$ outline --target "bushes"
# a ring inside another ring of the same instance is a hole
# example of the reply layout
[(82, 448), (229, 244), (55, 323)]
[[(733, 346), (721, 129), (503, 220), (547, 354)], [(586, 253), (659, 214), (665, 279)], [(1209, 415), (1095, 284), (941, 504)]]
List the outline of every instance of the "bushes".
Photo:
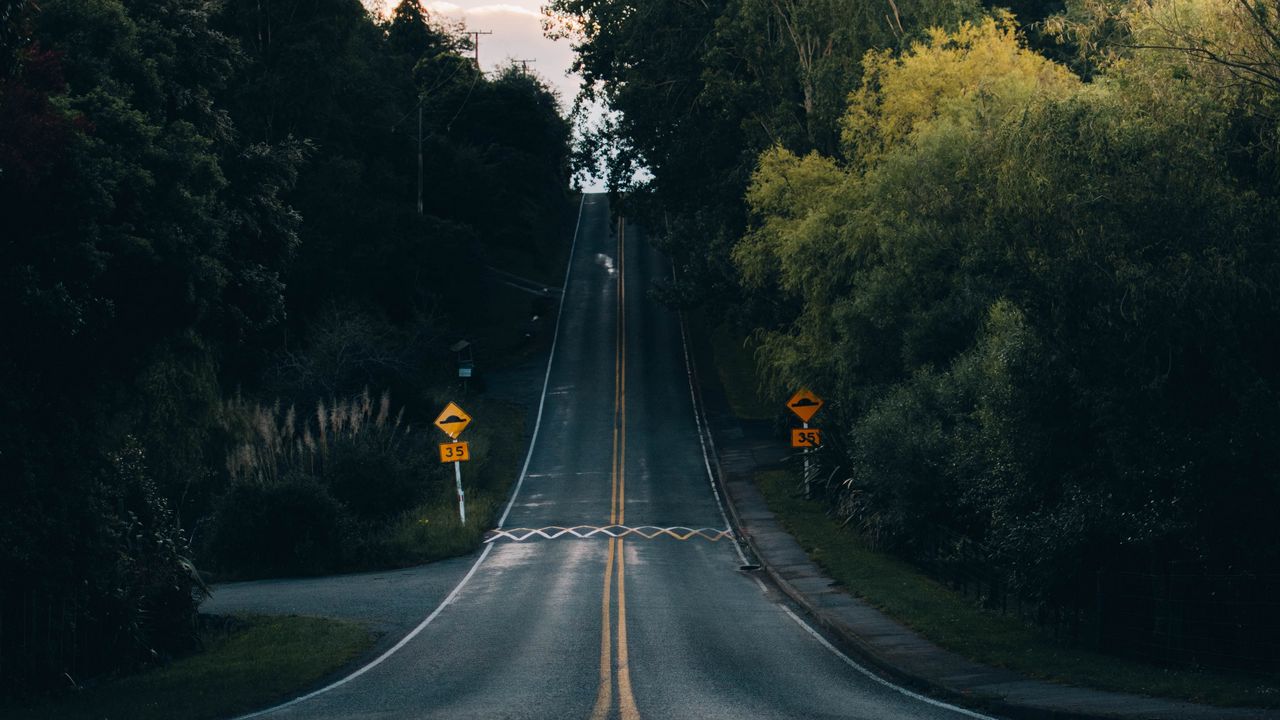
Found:
[(250, 576), (267, 576), (283, 574), (319, 574), (340, 566), (346, 558), (349, 525), (343, 508), (317, 479), (298, 471), (292, 471), (278, 481), (267, 484), (236, 483), (219, 504), (210, 557), (219, 568), (233, 569), (238, 573)]
[(413, 406), (431, 400), (432, 387), (451, 378), (448, 372), (453, 358), (446, 349), (454, 340), (447, 340), (445, 325), (431, 315), (419, 315), (400, 323), (392, 323), (385, 314), (366, 305), (353, 302), (333, 302), (308, 323), (304, 341), (278, 353), (264, 375), (263, 392), (308, 403), (320, 398), (332, 398), (358, 394), (362, 388), (375, 387), (384, 388), (401, 401)]
[(55, 547), (40, 555), (19, 556), (0, 566), (5, 582), (0, 582), (0, 662), (6, 671), (0, 677), (0, 690), (5, 694), (25, 694), (84, 681), (111, 670), (134, 668), (163, 661), (193, 649), (196, 642), (195, 610), (203, 588), (189, 561), (190, 552), (177, 527), (173, 514), (151, 475), (144, 450), (135, 438), (126, 437), (122, 446), (95, 470), (93, 480), (79, 497), (68, 498), (64, 507), (48, 509), (68, 528), (66, 536), (45, 536), (31, 547)]
[(388, 541), (400, 519), (431, 498), (431, 488), (445, 488), (444, 476), (434, 461), (433, 448), (425, 433), (412, 430), (403, 420), (403, 410), (393, 414), (389, 394), (384, 393), (376, 403), (367, 391), (350, 399), (317, 404), (314, 412), (300, 417), (294, 408), (264, 407), (237, 398), (225, 404), (224, 415), (233, 435), (240, 437), (227, 456), (227, 471), (230, 485), (215, 514), (208, 553), (218, 569), (238, 575), (318, 574), (369, 564), (378, 544)]
[[(196, 0), (0, 2), (0, 213), (3, 218), (0, 307), (9, 341), (0, 353), (0, 629), (0, 683), (65, 683), (178, 651), (188, 641), (181, 615), (194, 616), (182, 534), (207, 552), (217, 541), (233, 562), (257, 562), (251, 538), (276, 548), (253, 572), (285, 567), (308, 573), (347, 562), (331, 550), (424, 498), (416, 448), (367, 448), (363, 432), (351, 447), (335, 447), (329, 474), (272, 454), (270, 476), (227, 483), (219, 467), (227, 447), (215, 415), (230, 388), (303, 400), (349, 396), (364, 386), (384, 387), (418, 407), (449, 370), (443, 318), (478, 297), (481, 240), (474, 223), (511, 239), (530, 217), (547, 230), (561, 214), (556, 192), (523, 192), (524, 180), (499, 173), (466, 213), (444, 202), (421, 216), (413, 199), (415, 168), (401, 118), (423, 96), (411, 73), (421, 57), (443, 53), (463, 63), (449, 34), (412, 19), (420, 40), (402, 44), (355, 0), (253, 7)], [(560, 167), (568, 136), (544, 85), (526, 82), (457, 124), (438, 142), (480, 149), (534, 138), (543, 167)], [(146, 460), (147, 488), (116, 473), (122, 447)], [(300, 547), (284, 547), (280, 526), (306, 517), (318, 524)], [(514, 188), (523, 213), (495, 212), (494, 197)], [(527, 122), (477, 125), (511, 105)], [(259, 31), (264, 22), (279, 30), (265, 46)], [(141, 511), (163, 498), (167, 510)], [(309, 355), (294, 355), (299, 337)]]
[[(749, 196), (758, 222), (734, 253), (750, 291), (795, 303), (796, 313), (761, 333), (761, 359), (777, 386), (810, 386), (831, 399), (826, 422), (848, 451), (835, 463), (852, 469), (832, 499), (843, 513), (897, 552), (916, 557), (940, 530), (984, 545), (1006, 581), (1023, 599), (1078, 606), (1099, 571), (1157, 572), (1173, 563), (1227, 573), (1280, 569), (1276, 523), (1267, 514), (1279, 501), (1280, 302), (1267, 289), (1280, 285), (1274, 184), (1242, 168), (1241, 157), (1273, 167), (1274, 129), (1257, 126), (1253, 114), (1274, 111), (1280, 97), (1226, 82), (1223, 70), (1173, 54), (1135, 54), (1112, 64), (1088, 85), (1022, 46), (1007, 16), (942, 32), (898, 55), (873, 55), (863, 89), (852, 96), (843, 158), (801, 157), (779, 148), (762, 157)], [(1162, 32), (1141, 3), (1126, 22)], [(1170, 0), (1177, 6), (1224, 7), (1215, 0)]]

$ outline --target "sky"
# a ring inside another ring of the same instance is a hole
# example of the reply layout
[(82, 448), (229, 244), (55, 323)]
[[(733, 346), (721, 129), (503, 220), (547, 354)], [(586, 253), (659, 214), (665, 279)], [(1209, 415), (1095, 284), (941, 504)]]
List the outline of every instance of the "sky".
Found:
[[(541, 7), (548, 0), (511, 0), (504, 2), (489, 0), (424, 0), (424, 5), (432, 17), (462, 21), (469, 30), (490, 31), (494, 34), (479, 36), (480, 65), (487, 71), (506, 66), (512, 60), (529, 60), (529, 69), (558, 91), (562, 110), (567, 114), (578, 91), (580, 78), (568, 72), (574, 59), (570, 40), (553, 41), (543, 36)], [(399, 0), (362, 0), (367, 7), (383, 14), (389, 14)], [(596, 193), (605, 189), (603, 178), (578, 178), (583, 190)], [(587, 113), (587, 123), (598, 122), (605, 112), (601, 107), (595, 107)]]
[[(543, 37), (541, 6), (547, 0), (510, 0), (503, 2), (488, 0), (427, 0), (424, 4), (431, 15), (463, 21), (469, 30), (492, 31), (492, 35), (480, 36), (480, 63), (484, 69), (491, 70), (508, 64), (510, 60), (537, 60), (530, 63), (530, 68), (559, 91), (562, 106), (567, 112), (577, 92), (579, 77), (565, 75), (572, 64), (573, 55), (569, 40), (553, 41)], [(396, 0), (364, 0), (367, 6), (385, 13), (394, 7)]]

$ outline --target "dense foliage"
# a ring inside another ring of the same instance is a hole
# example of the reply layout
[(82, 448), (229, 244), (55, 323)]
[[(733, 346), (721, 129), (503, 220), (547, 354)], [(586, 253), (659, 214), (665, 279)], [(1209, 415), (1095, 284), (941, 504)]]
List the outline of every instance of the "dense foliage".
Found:
[[(1031, 597), (1059, 597), (1079, 591), (1098, 567), (1148, 569), (1173, 560), (1224, 570), (1276, 568), (1276, 536), (1264, 509), (1279, 501), (1275, 479), (1280, 309), (1270, 291), (1280, 281), (1273, 157), (1250, 153), (1251, 144), (1273, 143), (1274, 129), (1258, 121), (1275, 97), (1229, 81), (1228, 69), (1172, 53), (1116, 57), (1090, 85), (1021, 46), (1009, 20), (990, 19), (932, 35), (899, 56), (869, 55), (864, 86), (853, 95), (844, 123), (845, 150), (839, 158), (800, 157), (780, 149), (764, 155), (748, 196), (760, 222), (734, 252), (749, 287), (792, 295), (803, 310), (764, 337), (763, 359), (778, 382), (815, 384), (833, 393), (851, 468), (840, 508), (892, 547), (910, 548), (939, 524), (988, 544), (1013, 571), (1019, 588)], [(1162, 43), (1162, 13), (1179, 12), (1183, 0), (1173, 0), (1127, 18), (1132, 35)], [(1215, 3), (1199, 5), (1212, 31)]]
[[(547, 7), (549, 33), (574, 41), (577, 69), (585, 78), (581, 106), (602, 100), (613, 111), (606, 122), (584, 135), (579, 161), (609, 178), (612, 189), (622, 192), (626, 211), (645, 220), (681, 268), (683, 281), (666, 293), (671, 300), (687, 306), (711, 302), (721, 306), (739, 306), (742, 300), (728, 253), (750, 220), (743, 198), (759, 154), (777, 144), (798, 153), (838, 151), (846, 96), (857, 87), (866, 50), (903, 47), (925, 27), (952, 24), (982, 11), (978, 0), (892, 0), (882, 3), (851, 3), (840, 0), (711, 0), (704, 2), (657, 0), (638, 3), (621, 0), (554, 0)], [(1026, 0), (1015, 9), (1036, 21), (1060, 5), (1056, 1)]]
[(1270, 516), (1280, 499), (1280, 354), (1280, 226), (1277, 222), (1278, 17), (1273, 3), (1227, 0), (1090, 3), (1018, 8), (1038, 22), (1027, 33), (1008, 12), (954, 4), (894, 5), (886, 17), (862, 18), (842, 4), (740, 1), (710, 4), (561, 2), (554, 7), (589, 18), (577, 32), (582, 69), (620, 113), (604, 138), (619, 145), (614, 179), (630, 179), (631, 163), (652, 173), (632, 195), (686, 266), (692, 291), (730, 299), (745, 327), (755, 329), (770, 396), (807, 385), (830, 400), (822, 421), (833, 441), (823, 457), (832, 511), (881, 545), (914, 558), (935, 551), (939, 536), (976, 544), (1020, 599), (1093, 610), (1099, 572), (1274, 573), (1280, 570), (1280, 536)]
[[(430, 411), (448, 368), (457, 298), (474, 293), (486, 262), (516, 268), (540, 259), (559, 227), (565, 204), (568, 130), (549, 88), (514, 68), (487, 78), (462, 56), (456, 29), (431, 22), (416, 0), (401, 2), (387, 21), (369, 15), (358, 0), (265, 3), (193, 0), (8, 0), (0, 4), (0, 311), (6, 339), (0, 358), (0, 650), (6, 691), (69, 682), (178, 653), (194, 640), (191, 619), (201, 589), (191, 561), (237, 572), (314, 570), (304, 562), (248, 567), (245, 554), (217, 555), (233, 524), (242, 543), (254, 538), (231, 509), (266, 508), (246, 487), (271, 495), (283, 515), (291, 497), (344, 525), (400, 512), (421, 496), (404, 487), (372, 502), (356, 476), (392, 452), (351, 439), (326, 473), (326, 492), (298, 497), (296, 475), (249, 483), (229, 470), (225, 459), (244, 439), (230, 398), (238, 392), (284, 406), (349, 403), (366, 387), (391, 390), (413, 420)], [(417, 209), (417, 147), (424, 148), (424, 209)], [(378, 462), (421, 462), (420, 454), (407, 453)], [(383, 468), (401, 480), (417, 468)]]

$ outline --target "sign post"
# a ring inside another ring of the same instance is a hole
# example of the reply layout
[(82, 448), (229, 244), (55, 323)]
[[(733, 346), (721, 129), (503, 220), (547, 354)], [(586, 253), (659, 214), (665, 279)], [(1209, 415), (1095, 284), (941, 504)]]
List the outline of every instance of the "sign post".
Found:
[(466, 525), (465, 496), (461, 480), (461, 462), (470, 460), (469, 443), (457, 441), (458, 437), (470, 423), (472, 418), (461, 408), (451, 401), (433, 423), (455, 442), (441, 443), (439, 447), (440, 459), (442, 463), (453, 463), (455, 470), (455, 478), (460, 520), (462, 524)]
[(804, 455), (804, 482), (806, 499), (810, 497), (811, 491), (811, 464), (809, 456), (813, 449), (821, 444), (820, 430), (809, 428), (809, 422), (824, 404), (823, 400), (807, 389), (802, 388), (791, 397), (787, 404), (788, 408), (802, 421), (803, 429), (792, 429), (792, 447), (802, 447)]
[(456, 490), (458, 498), (458, 503), (460, 519), (460, 523), (465, 526), (466, 522), (465, 497), (461, 482), (460, 461), (454, 461)]

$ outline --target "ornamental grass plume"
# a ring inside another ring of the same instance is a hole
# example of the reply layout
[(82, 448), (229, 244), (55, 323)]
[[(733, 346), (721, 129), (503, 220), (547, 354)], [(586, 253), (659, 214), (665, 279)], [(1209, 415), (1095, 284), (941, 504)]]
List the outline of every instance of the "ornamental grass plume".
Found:
[(313, 421), (301, 418), (292, 404), (284, 411), (279, 401), (270, 406), (249, 403), (238, 395), (222, 404), (223, 425), (239, 441), (228, 451), (226, 463), (228, 473), (233, 481), (264, 485), (273, 484), (294, 472), (321, 478), (330, 454), (340, 446), (353, 443), (365, 444), (380, 452), (395, 453), (412, 428), (403, 423), (404, 407), (392, 417), (390, 392), (383, 392), (375, 405), (367, 388), (360, 394), (351, 398), (317, 402)]

